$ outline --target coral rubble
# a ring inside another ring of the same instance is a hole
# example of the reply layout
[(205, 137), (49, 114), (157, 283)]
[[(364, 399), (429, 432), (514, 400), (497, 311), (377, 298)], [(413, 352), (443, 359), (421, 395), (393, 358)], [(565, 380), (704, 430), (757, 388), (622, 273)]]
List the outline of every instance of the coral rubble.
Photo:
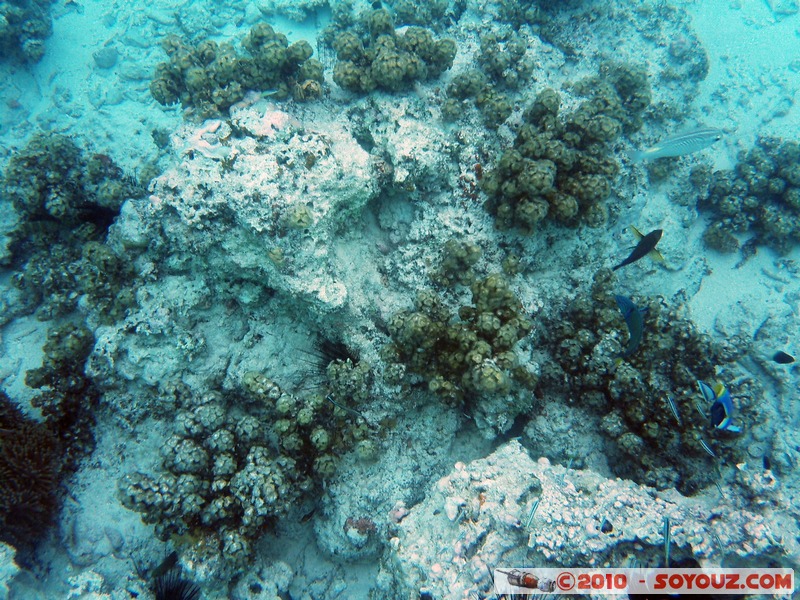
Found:
[[(492, 593), (491, 570), (499, 565), (524, 565), (585, 566), (663, 564), (663, 518), (668, 517), (675, 526), (671, 538), (673, 560), (683, 555), (718, 560), (727, 555), (749, 564), (757, 564), (779, 551), (783, 523), (778, 509), (763, 515), (740, 505), (736, 500), (719, 499), (711, 517), (705, 499), (685, 497), (673, 490), (661, 492), (620, 479), (605, 479), (590, 471), (567, 470), (544, 459), (534, 461), (517, 441), (509, 442), (485, 458), (466, 464), (457, 462), (454, 469), (432, 486), (424, 501), (413, 508), (394, 529), (390, 553), (377, 580), (384, 597), (401, 599), (425, 593), (430, 597), (459, 598)], [(611, 532), (602, 526), (606, 519), (612, 526)]]

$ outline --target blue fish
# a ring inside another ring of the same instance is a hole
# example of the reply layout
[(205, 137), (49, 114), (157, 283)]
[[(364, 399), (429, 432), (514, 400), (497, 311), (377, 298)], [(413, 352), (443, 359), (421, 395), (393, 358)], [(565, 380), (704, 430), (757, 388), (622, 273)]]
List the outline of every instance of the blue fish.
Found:
[(643, 316), (647, 309), (638, 308), (629, 298), (616, 294), (615, 299), (625, 321), (629, 331), (629, 340), (625, 350), (618, 356), (621, 358), (626, 358), (632, 355), (637, 349), (640, 344), (643, 333)]
[(711, 404), (711, 408), (710, 417), (712, 426), (720, 430), (728, 431), (736, 433), (741, 431), (740, 427), (732, 425), (733, 405), (731, 395), (724, 385), (717, 383), (713, 388), (702, 381), (698, 380), (698, 385), (702, 395), (706, 402)]

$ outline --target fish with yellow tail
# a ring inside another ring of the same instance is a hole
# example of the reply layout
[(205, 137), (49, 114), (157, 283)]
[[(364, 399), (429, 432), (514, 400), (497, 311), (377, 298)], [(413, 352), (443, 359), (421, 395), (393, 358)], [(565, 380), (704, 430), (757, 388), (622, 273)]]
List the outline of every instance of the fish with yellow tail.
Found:
[(656, 249), (656, 245), (660, 240), (664, 230), (657, 229), (645, 235), (632, 225), (628, 228), (638, 240), (638, 244), (634, 247), (630, 255), (624, 260), (611, 269), (615, 271), (622, 267), (633, 263), (646, 256), (650, 256), (654, 260), (663, 264), (665, 263), (664, 259), (660, 252)]
[(740, 427), (733, 425), (733, 413), (734, 409), (731, 396), (727, 388), (722, 383), (716, 383), (713, 387), (698, 379), (698, 385), (701, 393), (706, 402), (711, 404), (710, 413), (711, 425), (717, 429), (734, 433), (738, 433), (741, 431)]

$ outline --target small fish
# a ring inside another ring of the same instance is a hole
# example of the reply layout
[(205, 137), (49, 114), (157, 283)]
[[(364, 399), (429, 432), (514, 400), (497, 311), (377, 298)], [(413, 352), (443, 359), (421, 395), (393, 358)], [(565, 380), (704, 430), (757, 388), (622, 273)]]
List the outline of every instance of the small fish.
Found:
[(150, 577), (154, 579), (158, 579), (163, 577), (177, 565), (178, 561), (178, 553), (175, 550), (165, 557), (165, 559), (150, 572)]
[(791, 364), (795, 362), (795, 358), (791, 355), (783, 351), (777, 351), (773, 357), (773, 361), (779, 364)]
[(607, 534), (613, 532), (613, 525), (609, 522), (607, 518), (604, 518), (604, 519), (600, 528), (601, 532)]
[(655, 248), (662, 236), (663, 230), (657, 229), (643, 236), (634, 226), (629, 227), (639, 241), (627, 258), (619, 264), (612, 268), (612, 270), (617, 270), (622, 267), (637, 261), (645, 256), (649, 255), (654, 259), (664, 263), (663, 257)]
[(643, 316), (647, 309), (638, 308), (629, 298), (616, 294), (615, 299), (625, 321), (629, 331), (629, 340), (626, 348), (618, 357), (623, 358), (631, 356), (637, 349), (641, 341), (643, 333), (643, 324), (644, 320)]
[(724, 385), (718, 383), (713, 388), (702, 381), (698, 380), (698, 385), (702, 395), (706, 402), (711, 404), (711, 422), (712, 426), (718, 429), (737, 433), (742, 430), (732, 424), (733, 405), (730, 393)]
[(711, 457), (716, 458), (716, 454), (714, 452), (706, 442), (701, 438), (699, 438), (699, 442), (701, 446)]
[(631, 153), (630, 158), (634, 163), (666, 157), (675, 157), (693, 153), (706, 148), (722, 139), (724, 131), (714, 128), (701, 128), (670, 137), (651, 147), (644, 150)]
[(538, 498), (533, 504), (525, 528), (527, 529), (529, 528), (540, 503), (540, 498)]
[(682, 422), (678, 412), (677, 406), (671, 396), (667, 395), (666, 398), (669, 407), (670, 407), (671, 411), (675, 418), (679, 426), (682, 425)]
[(303, 515), (301, 517), (299, 522), (301, 523), (305, 523), (309, 521), (313, 516), (315, 514), (316, 508), (312, 508), (310, 511)]

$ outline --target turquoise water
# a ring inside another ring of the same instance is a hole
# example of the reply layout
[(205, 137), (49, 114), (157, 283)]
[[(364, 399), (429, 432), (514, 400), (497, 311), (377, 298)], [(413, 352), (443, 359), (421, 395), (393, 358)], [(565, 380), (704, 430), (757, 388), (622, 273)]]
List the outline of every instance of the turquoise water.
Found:
[(493, 569), (610, 566), (794, 567), (797, 562), (797, 339), (800, 158), (797, 105), (799, 16), (793, 2), (395, 2), (377, 3), (294, 2), (208, 3), (11, 3), (0, 7), (0, 137), (2, 268), (0, 272), (0, 598), (441, 598), (493, 598)]

